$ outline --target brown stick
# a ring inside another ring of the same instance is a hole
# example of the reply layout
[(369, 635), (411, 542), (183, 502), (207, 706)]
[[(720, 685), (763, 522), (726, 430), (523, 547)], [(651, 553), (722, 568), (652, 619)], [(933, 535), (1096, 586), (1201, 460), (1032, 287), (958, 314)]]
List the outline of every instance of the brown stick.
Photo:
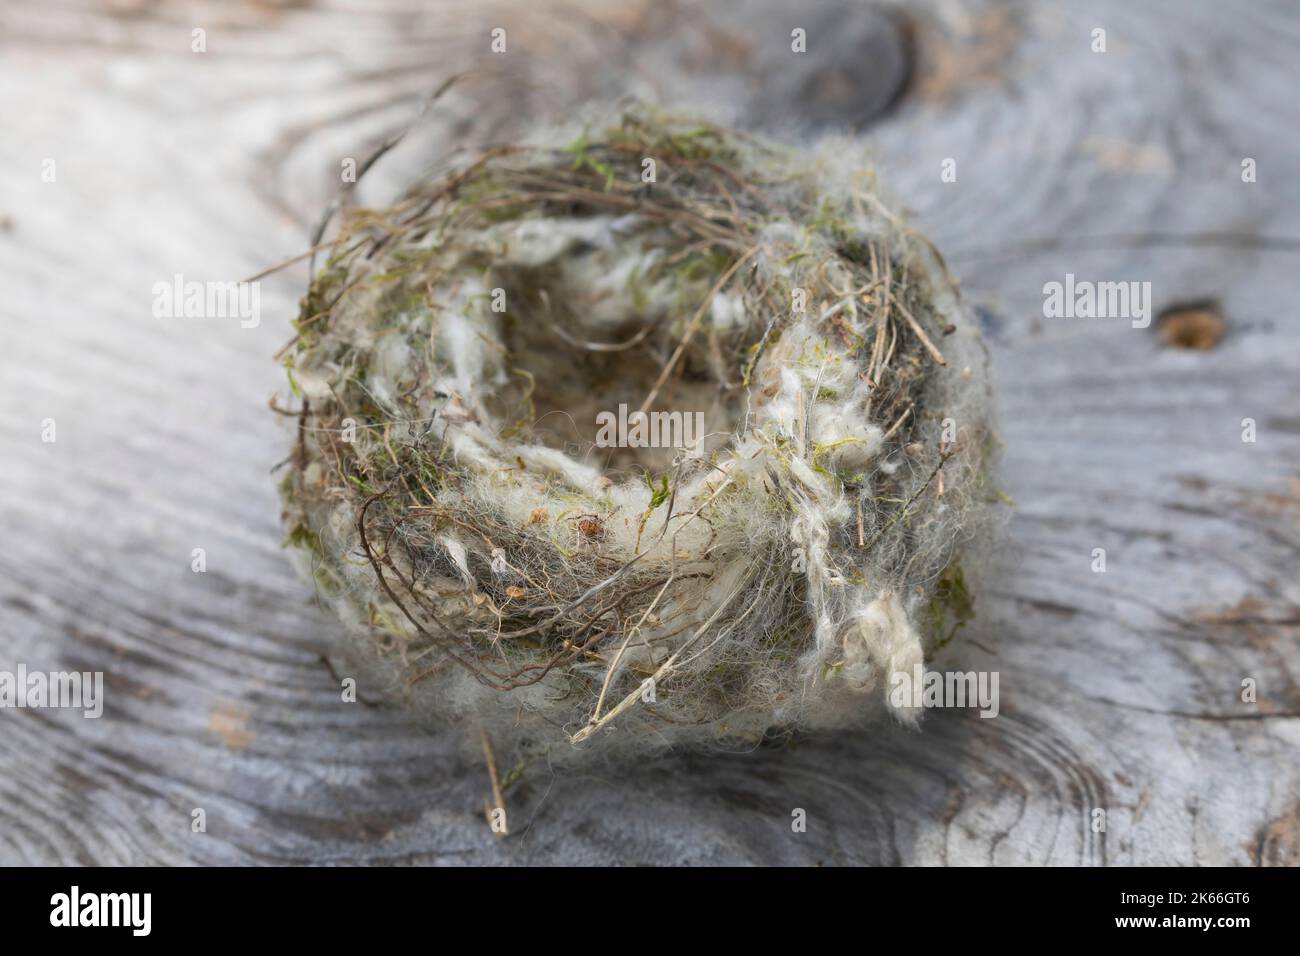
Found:
[(758, 251), (756, 246), (740, 256), (722, 275), (696, 311), (682, 339), (668, 362), (664, 367), (646, 398), (641, 405), (639, 411), (644, 414), (652, 404), (660, 389), (667, 380), (697, 330), (705, 312), (711, 304), (715, 295), (721, 290), (742, 265)]
[[(485, 728), (480, 727), (481, 741), (487, 764), (492, 791), (493, 806), (485, 806), (485, 817), (492, 828), (492, 809), (498, 809), (502, 811), (503, 823), (508, 819), (505, 808), (505, 802), (491, 740)], [(509, 836), (508, 822), (504, 828), (499, 831), (493, 828), (493, 832), (499, 837)]]
[(893, 303), (898, 309), (922, 343), (941, 366), (946, 366), (946, 359), (933, 343), (915, 318), (899, 300)]

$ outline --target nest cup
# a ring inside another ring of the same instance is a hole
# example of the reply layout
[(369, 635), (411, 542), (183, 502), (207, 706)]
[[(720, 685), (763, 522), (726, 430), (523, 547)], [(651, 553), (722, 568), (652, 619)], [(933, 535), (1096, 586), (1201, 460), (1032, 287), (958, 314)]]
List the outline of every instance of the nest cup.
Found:
[(890, 674), (909, 673), (971, 617), (972, 550), (997, 495), (989, 478), (994, 446), (984, 348), (935, 250), (890, 211), (858, 146), (832, 139), (810, 153), (781, 148), (722, 128), (637, 107), (611, 119), (540, 131), (516, 144), (491, 149), (418, 186), (392, 208), (350, 210), (305, 298), (285, 363), (300, 406), (296, 444), (281, 488), (288, 539), (320, 594), (343, 618), (368, 676), (424, 713), (468, 720), (521, 760), (699, 744), (742, 747), (795, 729), (851, 725), (886, 710), (913, 721), (917, 711), (890, 694)]

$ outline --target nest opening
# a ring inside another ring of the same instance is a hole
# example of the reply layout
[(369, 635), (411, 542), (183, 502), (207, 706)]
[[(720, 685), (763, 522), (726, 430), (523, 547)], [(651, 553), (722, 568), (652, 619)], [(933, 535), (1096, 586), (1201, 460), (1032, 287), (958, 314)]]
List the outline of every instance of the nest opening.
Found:
[[(747, 400), (735, 370), (759, 336), (749, 325), (728, 329), (732, 301), (723, 296), (704, 318), (698, 334), (678, 357), (673, 355), (697, 304), (692, 298), (719, 279), (718, 257), (693, 256), (685, 267), (666, 263), (663, 256), (640, 245), (622, 255), (621, 270), (611, 279), (603, 251), (587, 244), (568, 252), (565, 270), (492, 268), (487, 279), (510, 306), (501, 337), (512, 378), (492, 401), (493, 412), (516, 425), (521, 439), (540, 443), (597, 467), (613, 483), (665, 473), (680, 453), (704, 453), (721, 448), (742, 425)], [(637, 415), (647, 415), (638, 434)]]

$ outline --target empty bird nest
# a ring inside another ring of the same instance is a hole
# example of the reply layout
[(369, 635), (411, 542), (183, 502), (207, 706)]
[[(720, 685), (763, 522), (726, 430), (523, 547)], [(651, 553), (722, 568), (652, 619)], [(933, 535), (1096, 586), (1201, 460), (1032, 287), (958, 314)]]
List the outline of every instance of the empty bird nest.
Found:
[[(935, 250), (889, 209), (858, 146), (829, 139), (812, 151), (791, 150), (704, 123), (635, 106), (618, 115), (555, 128), (464, 158), (385, 209), (351, 209), (327, 244), (283, 359), (299, 406), (296, 444), (281, 485), (287, 536), (320, 594), (343, 616), (368, 674), (423, 712), (467, 719), (527, 754), (651, 749), (684, 742), (743, 746), (792, 729), (849, 725), (888, 708), (888, 674), (910, 670), (972, 615), (970, 548), (990, 510), (993, 438), (984, 348)], [(692, 442), (673, 442), (679, 421), (700, 423)]]

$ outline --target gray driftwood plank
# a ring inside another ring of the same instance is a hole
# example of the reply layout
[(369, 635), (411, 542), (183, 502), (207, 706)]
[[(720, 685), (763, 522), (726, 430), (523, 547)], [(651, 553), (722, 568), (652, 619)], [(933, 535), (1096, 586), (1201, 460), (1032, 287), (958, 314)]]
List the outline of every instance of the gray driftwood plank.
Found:
[[(943, 1), (911, 7), (905, 28), (857, 3), (824, 4), (807, 13), (811, 62), (792, 60), (783, 6), (600, 4), (558, 15), (544, 4), (525, 12), (466, 3), (159, 4), (81, 2), (0, 10), (0, 528), (0, 668), (105, 670), (107, 711), (99, 721), (51, 710), (0, 711), (0, 863), (813, 863), (1294, 864), (1300, 861), (1300, 131), (1295, 61), (1300, 15), (1286, 2), (1072, 3), (989, 7)], [(508, 65), (549, 85), (459, 92), (361, 191), (377, 199), (470, 124), (486, 129), (586, 93), (657, 95), (798, 138), (835, 116), (864, 121), (884, 179), (936, 242), (987, 317), (1005, 424), (1005, 487), (1018, 504), (975, 626), (944, 666), (1000, 671), (1001, 716), (936, 711), (917, 733), (885, 728), (808, 742), (791, 751), (666, 757), (625, 771), (530, 777), (508, 796), (515, 836), (495, 840), (480, 815), (487, 784), (482, 764), (387, 706), (345, 705), (323, 655), (337, 631), (282, 554), (271, 469), (291, 438), (265, 404), (284, 379), (269, 357), (286, 338), (306, 273), (300, 266), (262, 282), (262, 325), (153, 319), (151, 285), (165, 279), (239, 279), (301, 251), (347, 156), (358, 157), (411, 116), (421, 96), (455, 69)], [(1221, 303), (1230, 331), (1214, 351), (1178, 351), (1124, 320), (1044, 320), (1042, 286), (1065, 277), (1150, 281), (1156, 307), (1211, 297)], [(511, 53), (492, 60), (487, 30), (507, 26)], [(792, 809), (808, 811), (807, 833), (791, 833)], [(192, 29), (206, 29), (207, 53), (191, 53)], [(207, 833), (191, 833), (192, 809), (206, 810)], [(189, 569), (196, 547), (207, 549), (207, 573)], [(42, 443), (42, 420), (56, 420), (57, 443)], [(1257, 682), (1257, 704), (1239, 698), (1245, 678)], [(1242, 442), (1242, 419), (1256, 421), (1257, 442)], [(1092, 52), (1093, 29), (1106, 30), (1107, 52)], [(1106, 549), (1106, 573), (1092, 571), (1094, 548)], [(956, 160), (957, 182), (939, 177), (946, 158)], [(1259, 178), (1241, 181), (1248, 156)]]

